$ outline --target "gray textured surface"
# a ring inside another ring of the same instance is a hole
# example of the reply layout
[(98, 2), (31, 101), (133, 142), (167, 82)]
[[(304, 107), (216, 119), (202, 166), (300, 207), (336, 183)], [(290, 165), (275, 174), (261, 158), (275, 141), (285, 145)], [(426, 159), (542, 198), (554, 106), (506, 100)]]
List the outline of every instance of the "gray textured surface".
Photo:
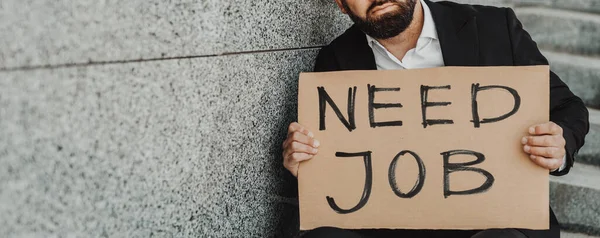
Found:
[(505, 0), (515, 4), (518, 6), (539, 6), (555, 8), (566, 9), (578, 11), (591, 12), (600, 12), (600, 1), (596, 0)]
[[(584, 163), (600, 166), (600, 110), (596, 109), (589, 109), (590, 115), (590, 129), (589, 133), (586, 138), (586, 143), (579, 152), (579, 156), (577, 157), (577, 161)], [(600, 183), (600, 181), (597, 182)]]
[(552, 8), (564, 9), (576, 11), (591, 12), (600, 12), (600, 1), (596, 0), (455, 0), (455, 2), (470, 4), (491, 5), (495, 6), (508, 7), (526, 7), (530, 6)]
[[(511, 7), (515, 4), (513, 4), (513, 0), (455, 0), (454, 2), (466, 4), (485, 5), (489, 5), (503, 7)], [(437, 2), (442, 1), (448, 1), (446, 0), (433, 0)]]
[(568, 11), (546, 8), (535, 8), (517, 8), (516, 13), (526, 29), (536, 41), (540, 47), (549, 50), (559, 51), (585, 55), (590, 55), (595, 56), (600, 55), (600, 15), (594, 14)]
[(543, 53), (549, 61), (552, 69), (569, 87), (574, 93), (578, 96), (589, 106), (600, 108), (600, 59), (589, 57), (585, 57), (568, 54), (545, 51)]
[(561, 237), (564, 238), (598, 238), (598, 236), (593, 236), (585, 234), (579, 233), (574, 233), (561, 231)]
[(0, 73), (0, 175), (0, 233), (9, 237), (86, 236), (93, 234), (111, 237), (189, 237), (198, 235), (220, 237), (259, 237), (288, 234), (296, 231), (297, 207), (288, 204), (294, 201), (294, 186), (285, 187), (290, 176), (281, 167), (280, 148), (287, 125), (296, 118), (297, 73), (311, 69), (316, 50), (304, 50), (186, 60), (181, 60), (20, 72)]
[(562, 227), (570, 230), (574, 230), (588, 234), (596, 235), (600, 235), (600, 198), (600, 168), (589, 165), (577, 164), (571, 171), (569, 175), (561, 177), (552, 177), (550, 187), (550, 203)]
[(348, 26), (349, 20), (338, 11), (333, 0), (296, 1), (292, 0), (278, 1), (262, 0), (256, 1), (234, 0), (227, 1), (213, 0), (200, 1), (194, 0), (107, 1), (31, 0), (2, 0), (0, 6), (0, 68), (10, 68), (32, 66), (105, 61), (115, 61), (188, 56), (209, 55), (232, 52), (307, 47), (324, 45)]

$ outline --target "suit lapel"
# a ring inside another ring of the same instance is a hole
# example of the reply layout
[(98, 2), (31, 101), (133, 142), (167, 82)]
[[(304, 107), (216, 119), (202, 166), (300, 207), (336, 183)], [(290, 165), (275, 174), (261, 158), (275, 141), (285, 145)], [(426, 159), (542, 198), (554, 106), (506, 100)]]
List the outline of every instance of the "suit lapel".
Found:
[(368, 45), (366, 35), (354, 25), (345, 32), (341, 38), (343, 39), (339, 43), (334, 45), (334, 48), (337, 60), (340, 65), (340, 70), (376, 70), (376, 63), (372, 49)]
[(430, 9), (433, 16), (441, 47), (445, 66), (475, 66), (479, 65), (478, 58), (479, 58), (478, 45), (479, 44), (475, 17), (473, 12), (459, 11), (455, 7), (454, 9), (446, 5), (425, 0)]

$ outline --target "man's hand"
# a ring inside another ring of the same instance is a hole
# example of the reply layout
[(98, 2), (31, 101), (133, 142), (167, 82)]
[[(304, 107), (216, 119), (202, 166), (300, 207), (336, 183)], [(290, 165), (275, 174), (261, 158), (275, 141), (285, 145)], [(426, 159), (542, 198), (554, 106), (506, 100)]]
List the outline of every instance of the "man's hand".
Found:
[(311, 159), (318, 152), (317, 148), (319, 147), (320, 143), (319, 141), (313, 138), (314, 134), (306, 129), (301, 125), (295, 122), (289, 125), (287, 139), (283, 143), (283, 161), (284, 167), (290, 171), (293, 175), (297, 177), (298, 167), (300, 162)]
[(558, 125), (553, 122), (547, 122), (547, 123), (536, 125), (529, 128), (529, 132), (530, 136), (526, 136), (522, 138), (523, 150), (530, 155), (531, 160), (538, 165), (551, 171), (555, 171), (563, 165), (565, 153), (565, 145), (566, 141), (563, 137), (563, 129)]

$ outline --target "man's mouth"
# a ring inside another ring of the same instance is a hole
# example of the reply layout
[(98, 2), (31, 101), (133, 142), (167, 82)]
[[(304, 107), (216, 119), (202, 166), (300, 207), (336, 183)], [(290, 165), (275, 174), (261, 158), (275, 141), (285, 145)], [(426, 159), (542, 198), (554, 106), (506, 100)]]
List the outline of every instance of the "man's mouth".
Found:
[(390, 2), (386, 3), (385, 3), (381, 5), (375, 7), (371, 10), (371, 14), (377, 13), (377, 12), (388, 9), (394, 6), (395, 6), (395, 4)]

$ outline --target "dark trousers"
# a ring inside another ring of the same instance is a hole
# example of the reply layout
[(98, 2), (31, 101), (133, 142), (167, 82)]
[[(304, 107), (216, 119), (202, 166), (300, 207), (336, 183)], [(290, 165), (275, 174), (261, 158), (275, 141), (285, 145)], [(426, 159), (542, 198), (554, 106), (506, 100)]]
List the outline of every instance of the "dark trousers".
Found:
[[(508, 229), (472, 230), (400, 230), (378, 229), (350, 230), (346, 230), (337, 228), (325, 227), (315, 229), (304, 233), (302, 237), (305, 238), (332, 237), (365, 238), (377, 238), (381, 237), (408, 238), (466, 238), (511, 237), (544, 238), (560, 238), (560, 226), (552, 210), (550, 210), (550, 230)], [(523, 234), (523, 236), (517, 236)]]
[(302, 238), (363, 238), (396, 237), (394, 238), (413, 237), (422, 237), (426, 238), (433, 237), (452, 237), (461, 238), (459, 237), (472, 238), (527, 238), (528, 236), (516, 229), (493, 229), (480, 231), (448, 230), (441, 231), (437, 230), (390, 230), (384, 229), (350, 230), (328, 227), (322, 227), (305, 233)]

